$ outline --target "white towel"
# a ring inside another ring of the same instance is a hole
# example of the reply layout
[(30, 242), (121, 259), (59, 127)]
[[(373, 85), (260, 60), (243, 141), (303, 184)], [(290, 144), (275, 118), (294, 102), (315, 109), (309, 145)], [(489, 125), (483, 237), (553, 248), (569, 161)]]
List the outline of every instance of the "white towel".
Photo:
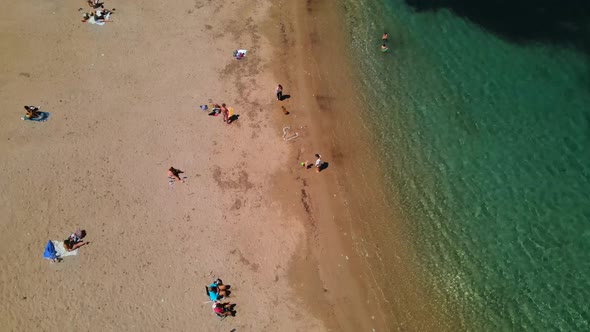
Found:
[(95, 20), (94, 16), (91, 16), (89, 20), (87, 21), (92, 24), (96, 24), (101, 26), (105, 24), (105, 22), (99, 22)]
[(64, 242), (62, 241), (53, 241), (52, 239), (52, 242), (54, 246), (57, 253), (58, 257), (63, 258), (63, 257), (77, 255), (78, 253), (78, 249), (74, 250), (68, 252), (64, 247)]

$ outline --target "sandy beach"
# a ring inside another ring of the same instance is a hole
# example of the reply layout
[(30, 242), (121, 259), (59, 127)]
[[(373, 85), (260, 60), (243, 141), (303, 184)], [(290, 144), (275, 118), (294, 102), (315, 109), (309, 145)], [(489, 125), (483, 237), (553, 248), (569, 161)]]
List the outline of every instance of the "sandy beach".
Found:
[[(0, 318), (6, 330), (96, 330), (265, 331), (384, 330), (377, 303), (355, 271), (363, 269), (346, 240), (349, 221), (338, 224), (334, 212), (342, 203), (336, 179), (338, 155), (327, 149), (320, 127), (313, 125), (314, 110), (320, 110), (307, 72), (296, 69), (309, 61), (308, 33), (289, 13), (300, 15), (316, 4), (214, 1), (146, 1), (137, 4), (115, 1), (105, 3), (106, 8), (117, 8), (110, 21), (104, 27), (80, 22), (82, 14), (91, 9), (82, 1), (24, 1), (9, 4), (0, 17), (0, 37), (4, 45), (0, 54), (0, 95), (2, 102), (0, 117), (1, 184), (0, 223), (2, 257)], [(54, 265), (41, 257), (46, 240), (62, 240), (77, 227), (87, 230), (89, 245), (79, 249), (79, 254)], [(220, 321), (213, 313), (202, 288), (216, 277), (233, 286), (230, 301), (236, 304), (237, 315)], [(229, 125), (199, 109), (199, 104), (225, 103), (234, 108), (237, 119)], [(298, 162), (312, 159), (315, 152), (323, 153), (331, 165), (322, 173), (303, 169)], [(51, 116), (47, 122), (22, 121), (23, 105), (38, 105)], [(166, 171), (171, 165), (184, 171), (185, 183), (168, 184)], [(282, 83), (291, 98), (279, 103), (273, 93), (277, 83)], [(249, 50), (245, 60), (232, 59), (232, 51), (241, 48)], [(282, 139), (287, 125), (300, 136), (290, 141)], [(287, 117), (281, 112), (281, 104), (291, 112)]]

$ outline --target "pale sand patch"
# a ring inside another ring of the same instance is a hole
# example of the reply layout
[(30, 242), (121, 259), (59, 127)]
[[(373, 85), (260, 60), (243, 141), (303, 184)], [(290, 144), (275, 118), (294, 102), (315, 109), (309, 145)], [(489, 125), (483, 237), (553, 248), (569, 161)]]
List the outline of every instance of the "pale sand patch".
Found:
[[(107, 8), (117, 7), (111, 23), (101, 26), (80, 23), (80, 7), (88, 10), (83, 1), (43, 1), (23, 0), (6, 4), (0, 16), (0, 103), (0, 171), (0, 225), (2, 258), (0, 319), (4, 330), (115, 330), (119, 331), (158, 330), (199, 331), (323, 331), (322, 323), (307, 312), (287, 281), (290, 257), (300, 245), (305, 229), (298, 219), (284, 213), (280, 202), (271, 199), (272, 174), (287, 161), (287, 148), (269, 122), (268, 104), (275, 83), (265, 69), (272, 53), (258, 28), (268, 8), (268, 2), (192, 1), (106, 1)], [(78, 226), (87, 230), (91, 244), (80, 249), (80, 255), (52, 265), (41, 257), (46, 240), (67, 235)], [(220, 322), (213, 314), (202, 287), (216, 276), (233, 286), (231, 301), (237, 303), (238, 315)], [(227, 127), (219, 117), (208, 117), (198, 106), (211, 100), (234, 107), (240, 119)], [(24, 104), (38, 105), (53, 115), (45, 124), (20, 121)], [(187, 172), (185, 184), (167, 185), (166, 169), (171, 165)], [(249, 49), (247, 58), (239, 62), (231, 58), (233, 49)]]

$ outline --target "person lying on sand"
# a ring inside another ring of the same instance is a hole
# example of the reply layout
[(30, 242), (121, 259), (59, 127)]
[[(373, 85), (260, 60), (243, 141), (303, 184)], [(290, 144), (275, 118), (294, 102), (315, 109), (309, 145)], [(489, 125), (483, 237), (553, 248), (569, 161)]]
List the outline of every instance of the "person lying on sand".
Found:
[(81, 241), (77, 242), (73, 242), (72, 240), (68, 238), (69, 239), (64, 240), (63, 247), (69, 252), (70, 252), (79, 248), (85, 245), (89, 244), (89, 242), (85, 242)]
[(33, 106), (24, 106), (24, 107), (26, 111), (25, 117), (28, 119), (33, 119), (41, 117), (41, 113), (39, 111), (39, 107)]
[(185, 173), (184, 172), (178, 169), (173, 168), (175, 167), (170, 167), (168, 170), (168, 177), (176, 181), (183, 182), (185, 181), (181, 179), (179, 175), (183, 173)]

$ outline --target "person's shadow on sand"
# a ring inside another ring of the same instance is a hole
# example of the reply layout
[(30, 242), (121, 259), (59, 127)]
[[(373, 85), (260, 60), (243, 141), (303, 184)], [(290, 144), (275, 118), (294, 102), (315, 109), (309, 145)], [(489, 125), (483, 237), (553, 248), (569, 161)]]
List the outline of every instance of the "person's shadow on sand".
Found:
[(282, 95), (280, 99), (280, 101), (282, 101), (290, 98), (291, 96), (287, 94), (286, 95)]
[(238, 114), (234, 114), (228, 118), (228, 124), (230, 124), (237, 120), (238, 120), (240, 115)]
[[(319, 170), (320, 172), (328, 168), (329, 167), (329, 163), (324, 161), (322, 161), (322, 163), (319, 168)], [(315, 166), (313, 165), (315, 164), (311, 163), (306, 166), (307, 169), (311, 169)]]

